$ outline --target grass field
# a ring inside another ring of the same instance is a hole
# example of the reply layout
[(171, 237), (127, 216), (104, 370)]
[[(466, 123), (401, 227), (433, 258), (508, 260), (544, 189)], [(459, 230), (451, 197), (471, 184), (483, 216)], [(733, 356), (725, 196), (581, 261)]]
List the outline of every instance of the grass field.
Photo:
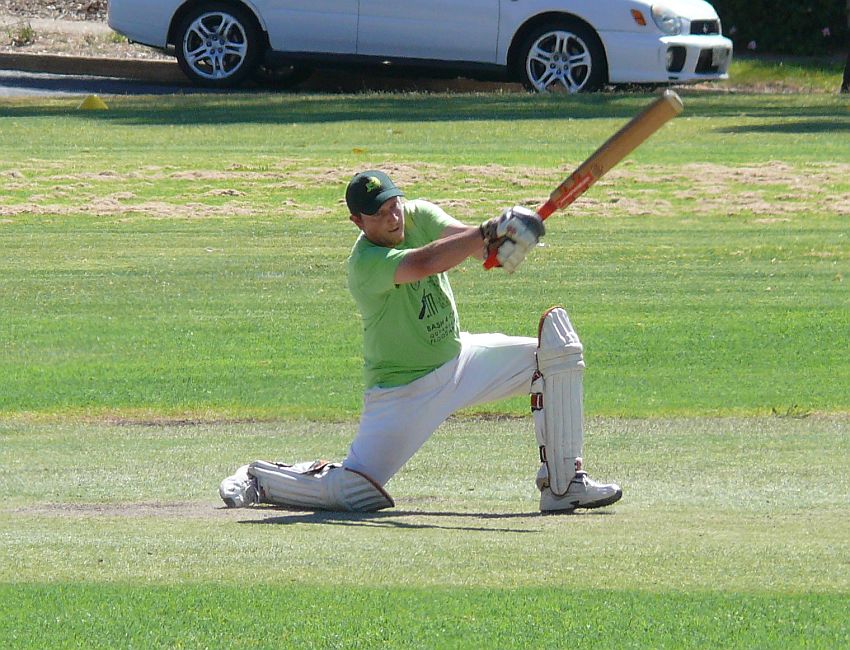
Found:
[(718, 87), (745, 89), (749, 91), (771, 92), (814, 93), (822, 92), (832, 94), (836, 93), (841, 85), (846, 61), (843, 55), (828, 57), (758, 56), (747, 56), (737, 52), (729, 72), (730, 80), (719, 82)]
[(465, 328), (532, 335), (540, 312), (555, 302), (567, 306), (586, 346), (587, 461), (593, 475), (622, 482), (625, 498), (613, 508), (566, 518), (537, 515), (534, 440), (524, 398), (497, 404), (452, 419), (388, 486), (398, 507), (370, 516), (220, 508), (215, 491), (220, 478), (251, 458), (295, 460), (342, 456), (355, 429), (361, 394), (359, 322), (345, 287), (344, 263), (355, 234), (340, 200), (346, 181), (357, 168), (385, 167), (412, 196), (428, 197), (473, 224), (516, 202), (532, 206), (650, 98), (631, 92), (574, 98), (515, 95), (242, 95), (108, 99), (109, 112), (76, 112), (74, 99), (0, 102), (0, 491), (0, 647), (527, 647), (531, 646), (836, 648), (850, 645), (850, 315), (850, 159), (848, 99), (827, 95), (754, 95), (683, 92), (687, 110), (549, 225), (545, 243), (513, 277), (467, 263), (451, 275)]

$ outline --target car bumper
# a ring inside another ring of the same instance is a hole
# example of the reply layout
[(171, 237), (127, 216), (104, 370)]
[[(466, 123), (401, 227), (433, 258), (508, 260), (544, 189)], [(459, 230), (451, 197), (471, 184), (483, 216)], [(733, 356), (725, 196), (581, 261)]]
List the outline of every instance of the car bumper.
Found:
[(728, 78), (728, 71), (732, 58), (732, 43), (729, 39), (719, 35), (706, 36), (694, 35), (668, 36), (648, 39), (645, 35), (620, 32), (600, 33), (608, 57), (609, 83), (685, 83)]

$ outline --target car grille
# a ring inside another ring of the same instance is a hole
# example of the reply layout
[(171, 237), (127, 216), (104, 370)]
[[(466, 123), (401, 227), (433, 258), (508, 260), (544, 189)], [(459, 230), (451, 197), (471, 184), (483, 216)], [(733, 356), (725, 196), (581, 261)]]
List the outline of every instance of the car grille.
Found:
[(706, 74), (719, 72), (719, 67), (713, 64), (713, 53), (711, 49), (705, 49), (700, 52), (696, 66), (694, 71), (698, 74)]
[(699, 35), (720, 34), (720, 20), (696, 20), (691, 22), (691, 34)]

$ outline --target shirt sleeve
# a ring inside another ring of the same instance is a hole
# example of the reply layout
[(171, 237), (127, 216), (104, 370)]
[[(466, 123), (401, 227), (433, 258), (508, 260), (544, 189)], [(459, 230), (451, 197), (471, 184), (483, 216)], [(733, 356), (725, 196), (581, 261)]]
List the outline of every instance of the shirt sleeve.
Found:
[(442, 208), (428, 201), (419, 199), (411, 202), (414, 207), (412, 218), (428, 230), (428, 239), (431, 241), (438, 239), (447, 226), (463, 226), (464, 224), (446, 213)]
[(411, 251), (377, 246), (371, 246), (362, 251), (352, 269), (354, 284), (359, 291), (366, 294), (379, 295), (392, 289), (395, 285), (394, 279), (396, 270), (403, 259)]

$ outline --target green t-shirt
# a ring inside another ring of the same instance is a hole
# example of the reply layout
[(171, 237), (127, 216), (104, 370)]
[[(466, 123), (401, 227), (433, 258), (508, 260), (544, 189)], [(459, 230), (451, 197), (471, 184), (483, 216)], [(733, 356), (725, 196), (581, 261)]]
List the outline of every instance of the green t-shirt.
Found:
[(416, 282), (397, 285), (393, 282), (396, 269), (409, 250), (421, 247), (437, 239), (447, 226), (460, 224), (437, 206), (421, 199), (404, 202), (405, 230), (404, 242), (392, 248), (375, 245), (361, 233), (354, 246), (348, 261), (348, 285), (362, 317), (364, 332), (365, 383), (367, 387), (393, 387), (407, 384), (425, 375), (456, 356), (460, 352), (459, 322), (454, 298), (446, 273), (433, 275)]

